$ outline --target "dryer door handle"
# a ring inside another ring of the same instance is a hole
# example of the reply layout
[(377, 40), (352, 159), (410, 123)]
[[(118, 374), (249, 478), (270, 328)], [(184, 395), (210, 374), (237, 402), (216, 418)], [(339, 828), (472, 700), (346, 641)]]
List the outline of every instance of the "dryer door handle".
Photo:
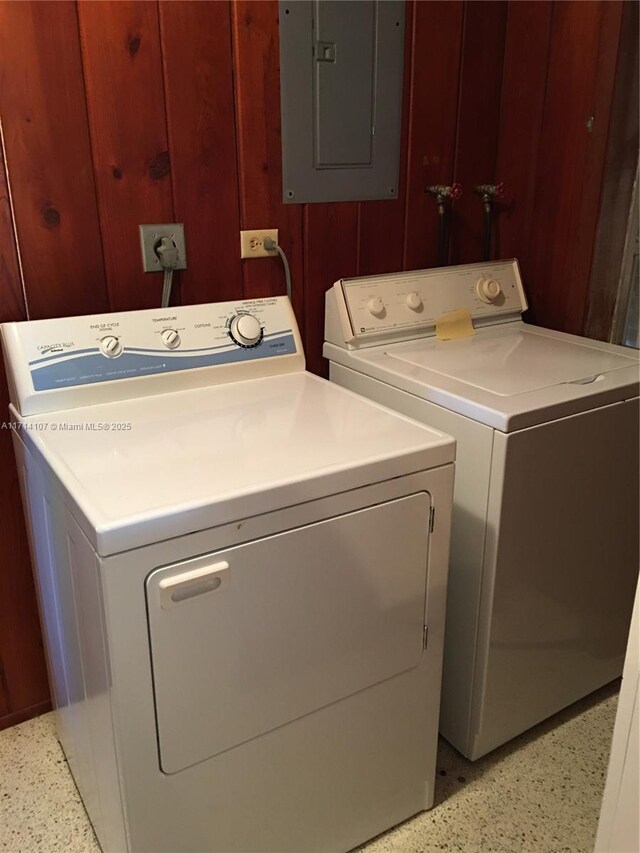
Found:
[(186, 602), (202, 595), (224, 589), (228, 584), (228, 575), (229, 565), (227, 561), (222, 561), (183, 572), (160, 580), (158, 586), (160, 593), (160, 603), (162, 608), (166, 609)]

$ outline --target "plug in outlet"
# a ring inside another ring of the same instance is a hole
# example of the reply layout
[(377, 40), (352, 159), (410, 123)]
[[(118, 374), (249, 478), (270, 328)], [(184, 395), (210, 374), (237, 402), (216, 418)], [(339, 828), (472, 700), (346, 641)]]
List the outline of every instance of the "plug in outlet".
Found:
[(277, 254), (275, 251), (267, 251), (264, 247), (264, 239), (269, 237), (278, 243), (278, 229), (265, 229), (263, 230), (248, 230), (240, 232), (241, 242), (241, 259), (265, 257), (271, 257)]
[(166, 236), (172, 239), (178, 249), (178, 261), (175, 269), (186, 269), (187, 265), (184, 228), (182, 222), (173, 224), (139, 225), (143, 267), (143, 271), (148, 272), (155, 272), (162, 271), (161, 263), (155, 251), (155, 247), (160, 239)]

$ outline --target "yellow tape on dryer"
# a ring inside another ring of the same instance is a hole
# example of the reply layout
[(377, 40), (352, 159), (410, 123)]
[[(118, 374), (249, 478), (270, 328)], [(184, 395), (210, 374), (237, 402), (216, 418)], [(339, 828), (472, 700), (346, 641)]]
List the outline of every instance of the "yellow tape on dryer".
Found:
[(444, 341), (470, 337), (474, 336), (476, 333), (472, 323), (470, 311), (467, 309), (459, 309), (444, 314), (436, 320), (436, 334), (437, 338)]

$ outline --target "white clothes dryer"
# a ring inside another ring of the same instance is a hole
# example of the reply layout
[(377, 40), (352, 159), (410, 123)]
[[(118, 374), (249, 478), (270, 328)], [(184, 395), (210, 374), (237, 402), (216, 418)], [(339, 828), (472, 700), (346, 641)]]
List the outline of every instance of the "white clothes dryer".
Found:
[(327, 294), (325, 355), (330, 361), (330, 380), (456, 437), (457, 452), (441, 720), (441, 732), (463, 754), (474, 760), (621, 674), (638, 568), (638, 427), (639, 359), (636, 351), (524, 324), (520, 318), (527, 305), (516, 260), (339, 280)]
[(60, 740), (103, 851), (184, 851), (346, 851), (433, 803), (433, 796), (455, 441), (305, 372), (304, 355), (293, 313), (286, 297), (3, 325), (2, 332), (10, 382), (15, 446), (24, 493)]

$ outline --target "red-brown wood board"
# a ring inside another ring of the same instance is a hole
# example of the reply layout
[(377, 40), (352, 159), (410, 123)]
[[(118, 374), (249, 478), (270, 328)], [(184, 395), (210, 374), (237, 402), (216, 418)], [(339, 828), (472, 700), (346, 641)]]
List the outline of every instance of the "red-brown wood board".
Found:
[(592, 95), (592, 113), (594, 120), (590, 136), (585, 168), (585, 174), (578, 215), (576, 256), (572, 270), (573, 280), (579, 283), (579, 298), (576, 302), (575, 314), (581, 316), (574, 326), (582, 335), (587, 321), (589, 277), (592, 263), (600, 203), (602, 195), (604, 170), (610, 129), (610, 122), (623, 15), (624, 3), (620, 0), (603, 2), (599, 31), (596, 71), (594, 75)]
[[(546, 90), (537, 163), (533, 213), (528, 236), (527, 288), (533, 318), (541, 325), (579, 334), (583, 327), (591, 249), (595, 228), (604, 158), (602, 134), (606, 137), (613, 76), (609, 67), (617, 52), (621, 4), (616, 2), (563, 2), (554, 4), (551, 26), (551, 38), (546, 80)], [(599, 87), (609, 83), (608, 99), (599, 96)], [(593, 115), (593, 130), (588, 127)]]
[(438, 225), (436, 203), (425, 191), (427, 186), (438, 184), (450, 184), (459, 178), (454, 170), (454, 161), (463, 13), (463, 3), (419, 0), (414, 4), (413, 27), (405, 48), (411, 54), (411, 74), (405, 77), (405, 88), (409, 90), (409, 104), (405, 228), (403, 238), (403, 269), (416, 269), (435, 266), (437, 261)]
[(160, 18), (174, 213), (177, 221), (184, 223), (187, 245), (188, 269), (180, 273), (181, 300), (187, 303), (222, 301), (242, 296), (242, 271), (239, 253), (239, 234), (240, 226), (232, 66), (230, 9), (228, 4), (172, 0), (160, 3)]
[(614, 95), (612, 100), (609, 133), (603, 176), (598, 227), (590, 273), (590, 288), (588, 298), (588, 310), (584, 328), (584, 334), (601, 340), (609, 340), (618, 300), (618, 287), (624, 256), (624, 249), (638, 160), (640, 122), (639, 118), (640, 104), (639, 90), (640, 86), (639, 49), (638, 35), (640, 7), (635, 0), (625, 0), (621, 25), (620, 46), (618, 54)]
[(157, 3), (139, 0), (132, 2), (82, 2), (77, 5), (80, 27), (85, 84), (106, 271), (111, 310), (124, 310), (144, 308), (159, 304), (162, 282), (161, 274), (143, 273), (138, 229), (140, 224), (169, 223), (174, 222), (170, 175), (171, 160), (168, 148), (161, 52)]
[(526, 281), (528, 270), (528, 243), (536, 182), (536, 173), (544, 102), (546, 74), (553, 3), (547, 0), (534, 3), (521, 2), (509, 4), (506, 31), (499, 136), (495, 174), (506, 186), (505, 196), (496, 206), (496, 237), (494, 245), (496, 257), (518, 257)]
[(28, 2), (24, 3), (0, 3), (0, 106), (6, 154), (10, 175), (17, 228), (30, 318), (97, 312), (108, 308), (88, 132), (75, 4)]
[(463, 186), (463, 196), (455, 203), (450, 250), (450, 262), (455, 264), (481, 261), (483, 257), (483, 208), (480, 196), (472, 192), (475, 185), (493, 183), (502, 179), (495, 172), (496, 156), (500, 125), (500, 108), (507, 8), (506, 0), (467, 0), (465, 4), (462, 40), (462, 53), (454, 168), (455, 177)]
[[(0, 147), (0, 322), (17, 321), (23, 320), (26, 316), (16, 244), (14, 237), (13, 224), (4, 157)], [(0, 419), (4, 416), (4, 412), (0, 412)]]
[(322, 356), (322, 347), (324, 340), (324, 311), (325, 293), (337, 279), (356, 275), (358, 262), (358, 221), (359, 205), (354, 202), (329, 204), (309, 204), (305, 206), (304, 237), (305, 257), (305, 346), (308, 369), (323, 376), (328, 375), (328, 365)]

